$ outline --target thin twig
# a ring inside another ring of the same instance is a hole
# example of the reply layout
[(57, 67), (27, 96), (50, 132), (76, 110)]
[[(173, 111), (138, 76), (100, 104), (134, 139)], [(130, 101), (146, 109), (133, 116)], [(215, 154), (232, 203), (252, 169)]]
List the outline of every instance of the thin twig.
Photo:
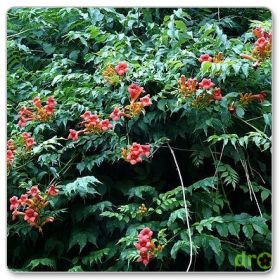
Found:
[(30, 31), (30, 29), (26, 29), (28, 30), (25, 30), (15, 34), (7, 35), (7, 39), (9, 39), (13, 37), (17, 36), (26, 32)]
[(170, 148), (170, 147), (175, 150), (184, 151), (191, 152), (195, 152), (196, 150), (187, 149), (172, 147), (174, 146), (171, 147), (168, 143), (168, 146), (161, 145), (163, 146), (160, 147)]
[(71, 166), (71, 164), (70, 164), (72, 160), (74, 160), (76, 158), (77, 154), (76, 155), (74, 154), (70, 159), (60, 171), (59, 175), (60, 176), (56, 178), (56, 177), (53, 178), (49, 184), (49, 185), (53, 184), (56, 180), (60, 179), (68, 170)]
[[(209, 148), (213, 161), (215, 168), (216, 169), (217, 168), (215, 163), (216, 161), (216, 157), (215, 159), (214, 153), (211, 149), (209, 145), (208, 149)], [(217, 180), (217, 184), (216, 188), (218, 191), (219, 181), (220, 180)], [(212, 190), (211, 191), (212, 193)]]
[(249, 119), (245, 120), (248, 122), (251, 121), (262, 118), (264, 117), (262, 116), (258, 117), (256, 117)]
[(263, 136), (268, 140), (271, 142), (271, 140), (267, 135), (257, 128), (251, 124), (246, 121), (242, 119), (238, 118), (240, 120), (255, 130)]
[(220, 156), (219, 161), (216, 167), (215, 174), (214, 172), (214, 177), (216, 177), (218, 170), (219, 165), (220, 165), (223, 154), (224, 149), (225, 145), (224, 143), (223, 145)]
[[(184, 151), (189, 152), (195, 152), (198, 150), (187, 149), (174, 147), (172, 146), (170, 147), (174, 150)], [(163, 146), (160, 147), (169, 148), (168, 146), (161, 145)], [(217, 154), (221, 154), (218, 152), (213, 152), (213, 153)]]
[(249, 156), (248, 154), (248, 160), (247, 158), (248, 165), (250, 169), (252, 175), (254, 178), (254, 172), (257, 173), (257, 174), (260, 178), (263, 184), (267, 183), (265, 181), (259, 172), (252, 167), (250, 163)]
[(221, 188), (224, 196), (226, 200), (226, 203), (231, 213), (233, 214), (233, 211), (231, 207), (228, 199), (224, 188), (223, 185), (224, 184), (221, 184)]
[(261, 217), (263, 216), (261, 210), (256, 196), (252, 185), (250, 179), (247, 166), (246, 162), (243, 160), (241, 160), (242, 165), (245, 172), (246, 177), (248, 186), (250, 193), (250, 197), (252, 201), (252, 194), (253, 196), (255, 201), (259, 212)]
[(218, 21), (220, 21), (220, 9), (218, 7)]
[(220, 239), (222, 240), (221, 241), (222, 243), (226, 243), (240, 248), (244, 248), (244, 245), (239, 244), (235, 243), (225, 240)]
[(192, 239), (190, 227), (189, 218), (189, 213), (186, 200), (185, 193), (185, 189), (182, 177), (175, 154), (173, 150), (169, 144), (167, 143), (168, 146), (173, 157), (177, 170), (181, 184), (183, 195), (184, 205), (185, 209), (186, 219), (187, 224), (188, 232), (190, 247), (190, 258), (186, 272), (189, 272), (192, 262), (192, 255), (193, 251), (192, 244)]

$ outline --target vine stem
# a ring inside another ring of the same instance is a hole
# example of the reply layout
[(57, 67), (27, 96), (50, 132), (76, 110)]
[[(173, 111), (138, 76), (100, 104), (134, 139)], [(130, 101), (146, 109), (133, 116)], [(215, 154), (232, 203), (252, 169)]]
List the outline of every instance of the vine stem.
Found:
[(174, 152), (168, 142), (167, 144), (173, 157), (177, 170), (180, 179), (183, 195), (184, 205), (185, 209), (186, 219), (188, 232), (190, 247), (190, 258), (186, 272), (189, 272), (192, 262), (192, 255), (193, 251), (192, 244), (192, 239), (190, 227), (189, 218), (189, 213), (186, 200), (185, 193), (185, 189), (182, 177), (178, 163)]
[(242, 165), (245, 172), (246, 177), (251, 199), (252, 201), (252, 194), (255, 201), (259, 212), (261, 217), (263, 217), (262, 212), (259, 205), (257, 198), (250, 179), (247, 166), (246, 162), (243, 160), (241, 160)]
[(70, 167), (71, 165), (71, 161), (72, 161), (76, 158), (77, 154), (74, 154), (70, 159), (60, 171), (62, 172), (59, 173), (59, 177), (56, 178), (56, 177), (53, 178), (49, 184), (50, 185), (58, 181), (55, 181), (59, 179), (67, 172), (67, 171)]
[(31, 30), (29, 29), (25, 30), (24, 30), (20, 32), (15, 34), (7, 35), (7, 39), (9, 39), (15, 37), (19, 35), (27, 32)]
[(225, 144), (223, 144), (223, 145), (220, 156), (218, 164), (217, 164), (215, 172), (214, 177), (216, 177), (218, 170), (219, 165), (220, 165), (224, 150), (225, 146)]
[(242, 119), (238, 118), (240, 120), (255, 130), (268, 140), (271, 142), (271, 139), (263, 132), (248, 122)]

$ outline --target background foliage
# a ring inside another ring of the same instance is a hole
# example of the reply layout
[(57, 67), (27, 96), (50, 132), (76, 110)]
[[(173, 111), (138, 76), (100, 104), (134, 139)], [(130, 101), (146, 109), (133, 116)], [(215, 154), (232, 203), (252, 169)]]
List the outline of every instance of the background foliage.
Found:
[[(166, 143), (168, 139), (175, 152), (184, 180), (190, 217), (195, 258), (190, 269), (196, 271), (261, 270), (253, 261), (251, 267), (234, 267), (235, 256), (243, 251), (255, 254), (271, 251), (271, 155), (270, 151), (271, 121), (271, 60), (267, 59), (255, 70), (252, 62), (240, 58), (240, 53), (249, 53), (255, 41), (251, 28), (257, 26), (269, 28), (271, 24), (271, 13), (264, 9), (137, 9), (15, 8), (8, 11), (7, 43), (8, 53), (8, 121), (7, 130), (8, 138), (22, 131), (32, 132), (37, 144), (29, 158), (17, 161), (8, 175), (8, 198), (22, 193), (33, 185), (39, 185), (43, 190), (52, 181), (60, 186), (60, 195), (53, 200), (52, 207), (57, 213), (55, 221), (45, 226), (42, 234), (25, 224), (13, 221), (8, 213), (8, 267), (13, 270), (102, 271), (185, 271), (189, 257), (189, 245), (183, 205), (182, 190), (175, 165)], [(67, 141), (69, 128), (77, 128), (81, 113), (87, 110), (108, 116), (116, 104), (127, 104), (128, 98), (127, 85), (136, 81), (152, 97), (153, 105), (137, 118), (116, 125), (110, 133), (80, 137), (77, 142)], [(191, 107), (178, 95), (178, 80), (182, 74), (199, 79), (210, 77), (222, 90), (224, 99), (200, 110)], [(44, 97), (54, 95), (58, 105), (52, 122), (38, 124), (30, 121), (24, 130), (17, 125), (19, 108), (36, 96)], [(133, 245), (137, 239), (137, 232), (147, 225), (167, 243), (161, 254), (146, 267), (136, 262), (137, 252)], [(152, 157), (140, 164), (133, 166), (121, 160), (119, 148), (133, 142), (151, 143), (154, 152)], [(123, 81), (114, 87), (107, 83), (102, 76), (102, 70), (109, 64), (115, 65), (121, 61), (129, 62), (129, 71)], [(267, 92), (267, 99), (262, 104), (255, 102), (246, 107), (237, 102), (236, 115), (229, 114), (228, 105), (242, 93)], [(200, 54), (207, 53), (213, 56), (222, 51), (226, 60), (220, 64), (198, 63)], [(261, 217), (254, 199), (250, 199), (249, 184), (254, 189), (262, 213)], [(149, 211), (144, 215), (139, 215), (138, 208), (143, 202)]]

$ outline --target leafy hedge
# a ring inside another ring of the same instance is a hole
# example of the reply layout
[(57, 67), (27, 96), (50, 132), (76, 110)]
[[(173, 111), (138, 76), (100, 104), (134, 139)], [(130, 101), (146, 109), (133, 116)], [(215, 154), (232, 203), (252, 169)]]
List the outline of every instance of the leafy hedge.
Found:
[[(189, 265), (191, 271), (264, 270), (255, 260), (243, 266), (236, 266), (236, 257), (243, 252), (256, 255), (271, 251), (271, 91), (272, 63), (270, 57), (271, 35), (271, 13), (264, 9), (137, 9), (17, 8), (13, 8), (7, 13), (8, 51), (8, 122), (7, 127), (8, 141), (8, 199), (15, 196), (11, 202), (12, 210), (18, 209), (23, 215), (8, 210), (8, 265), (10, 269), (20, 271), (43, 271), (47, 270), (68, 271), (186, 271)], [(147, 234), (154, 234), (144, 242), (150, 241), (148, 264), (139, 262), (139, 250), (134, 246)], [(94, 125), (87, 119), (96, 116), (104, 123)], [(125, 73), (118, 72), (115, 67), (124, 61)]]

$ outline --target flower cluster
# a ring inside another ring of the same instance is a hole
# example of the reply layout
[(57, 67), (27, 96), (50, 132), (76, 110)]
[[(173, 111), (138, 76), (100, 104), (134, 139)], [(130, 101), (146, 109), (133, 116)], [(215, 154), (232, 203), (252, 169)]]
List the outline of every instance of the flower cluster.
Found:
[(133, 165), (138, 164), (136, 163), (142, 162), (142, 158), (145, 157), (147, 157), (146, 158), (150, 156), (150, 152), (151, 150), (150, 145), (141, 145), (138, 143), (133, 143), (128, 149), (122, 148), (122, 158), (126, 161)]
[(10, 210), (14, 212), (12, 212), (12, 218), (14, 221), (17, 217), (22, 216), (24, 221), (25, 221), (31, 226), (35, 227), (42, 233), (42, 227), (47, 223), (54, 221), (54, 217), (46, 215), (45, 209), (49, 203), (49, 197), (57, 196), (59, 193), (55, 185), (51, 185), (43, 195), (41, 193), (37, 186), (32, 186), (30, 190), (26, 193), (21, 195), (21, 197), (14, 196), (10, 198)]
[(26, 132), (25, 132), (21, 134), (24, 144), (24, 147), (26, 151), (29, 151), (36, 143), (34, 139), (35, 138), (32, 138), (30, 133)]
[(116, 85), (123, 77), (128, 71), (128, 64), (125, 62), (120, 62), (117, 66), (109, 65), (106, 67), (102, 74), (106, 81), (113, 85)]
[(255, 100), (260, 102), (260, 103), (264, 102), (266, 95), (267, 94), (263, 91), (257, 94), (249, 93), (240, 94), (240, 103), (243, 105), (247, 105), (253, 101), (255, 101)]
[(258, 67), (261, 61), (268, 57), (270, 57), (272, 49), (272, 33), (265, 32), (262, 28), (258, 27), (256, 27), (252, 32), (257, 38), (256, 42), (255, 43), (255, 47), (252, 51), (252, 56), (250, 55), (241, 53), (239, 57), (253, 61), (254, 61), (253, 67), (256, 68)]
[(216, 87), (214, 83), (209, 79), (205, 79), (205, 78), (200, 82), (199, 82), (195, 79), (189, 78), (188, 81), (184, 75), (182, 75), (179, 81), (179, 91), (183, 96), (187, 98), (191, 97), (193, 99), (191, 104), (195, 107), (207, 106), (211, 101), (215, 101), (216, 100), (218, 101), (222, 100), (222, 93), (220, 88)]
[(262, 60), (265, 58), (270, 56), (271, 55), (272, 45), (272, 33), (268, 33), (263, 30), (262, 28), (258, 27), (257, 27), (251, 32), (257, 37), (257, 41), (255, 43), (255, 47), (252, 52), (254, 57), (255, 57), (260, 60)]
[(144, 92), (144, 89), (138, 85), (134, 83), (133, 83), (128, 87), (128, 91), (130, 95), (130, 104), (124, 107), (124, 108), (120, 107), (116, 107), (110, 115), (111, 119), (112, 119), (116, 121), (120, 120), (121, 116), (124, 116), (128, 118), (132, 118), (139, 115), (142, 112), (143, 108), (152, 105), (149, 94), (139, 99), (140, 95)]
[(139, 257), (136, 262), (141, 262), (146, 266), (150, 262), (152, 258), (156, 257), (162, 250), (164, 247), (164, 245), (158, 244), (158, 246), (157, 247), (152, 239), (153, 233), (153, 232), (150, 228), (146, 227), (142, 230), (141, 230), (138, 236), (138, 242), (134, 244), (135, 248), (139, 251)]
[(217, 63), (221, 63), (223, 59), (223, 54), (224, 53), (220, 52), (218, 54), (213, 57), (215, 58), (213, 58), (208, 54), (202, 54), (198, 59), (199, 62), (201, 63), (206, 61), (211, 62)]
[(7, 166), (9, 169), (12, 165), (14, 160), (14, 152), (11, 150), (7, 150)]
[(12, 167), (14, 160), (15, 156), (14, 154), (17, 148), (14, 142), (14, 140), (10, 139), (7, 142), (7, 167), (8, 169)]
[(183, 95), (187, 97), (194, 94), (196, 91), (196, 90), (198, 83), (196, 79), (189, 78), (188, 81), (184, 75), (182, 75), (179, 81), (179, 90)]
[(53, 115), (55, 111), (55, 108), (56, 102), (53, 96), (48, 97), (47, 101), (45, 106), (42, 105), (41, 100), (38, 96), (33, 99), (33, 104), (34, 108), (31, 109), (26, 107), (22, 107), (19, 112), (19, 122), (18, 124), (23, 127), (25, 126), (28, 121), (32, 121), (32, 120), (36, 121), (40, 121), (44, 122), (50, 120), (50, 119)]
[(141, 215), (145, 215), (148, 210), (146, 206), (144, 205), (146, 204), (141, 204), (138, 209), (138, 213)]
[(124, 62), (120, 62), (115, 68), (115, 70), (118, 74), (118, 75), (122, 76), (126, 73), (128, 72), (128, 64)]
[(7, 142), (7, 164), (8, 168), (11, 168), (15, 158), (16, 153), (19, 157), (23, 157), (28, 154), (36, 143), (33, 137), (31, 137), (31, 134), (27, 132), (24, 132), (18, 136), (15, 140), (11, 139), (10, 138)]
[(151, 238), (153, 234), (153, 232), (147, 227), (146, 227), (142, 230), (141, 230), (139, 235), (138, 236), (138, 241), (135, 245), (136, 248), (139, 252), (140, 256), (137, 261), (140, 262), (141, 262), (146, 266), (154, 256), (153, 252), (152, 254), (152, 250), (154, 247), (154, 243), (153, 243)]
[(112, 125), (108, 119), (102, 119), (96, 114), (91, 113), (90, 111), (86, 111), (85, 113), (80, 116), (83, 120), (81, 124), (85, 127), (84, 128), (83, 130), (78, 131), (71, 129), (69, 131), (68, 139), (73, 139), (71, 140), (77, 141), (80, 134), (85, 134), (102, 133), (112, 128)]
[(198, 61), (201, 63), (205, 61), (207, 61), (212, 62), (213, 58), (208, 54), (203, 54), (199, 57)]

